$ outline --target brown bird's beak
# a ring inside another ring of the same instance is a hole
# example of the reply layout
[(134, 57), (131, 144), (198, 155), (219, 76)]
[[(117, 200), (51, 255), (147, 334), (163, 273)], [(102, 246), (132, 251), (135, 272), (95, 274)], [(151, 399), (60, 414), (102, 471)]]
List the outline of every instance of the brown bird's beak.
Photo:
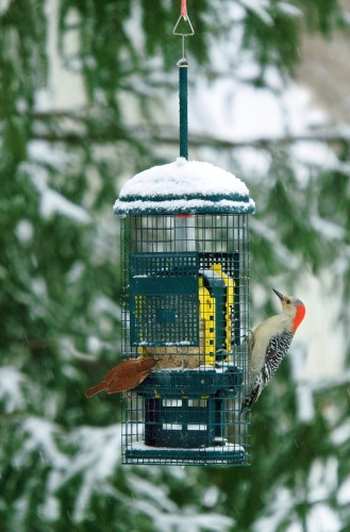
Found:
[(285, 297), (282, 293), (275, 289), (272, 289), (273, 291), (279, 298), (282, 302), (284, 301)]

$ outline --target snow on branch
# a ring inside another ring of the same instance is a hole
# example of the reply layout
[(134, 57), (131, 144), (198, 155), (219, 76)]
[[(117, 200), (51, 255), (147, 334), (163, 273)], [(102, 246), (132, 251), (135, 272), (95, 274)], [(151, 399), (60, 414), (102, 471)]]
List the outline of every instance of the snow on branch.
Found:
[(247, 10), (253, 13), (263, 22), (267, 25), (272, 26), (273, 24), (273, 20), (271, 16), (268, 12), (268, 9), (270, 4), (268, 0), (239, 0), (239, 4)]
[[(103, 114), (99, 116), (89, 116), (88, 112), (80, 113), (65, 111), (55, 111), (51, 112), (37, 112), (33, 116), (38, 126), (34, 128), (32, 136), (33, 140), (41, 140), (53, 143), (57, 142), (81, 144), (87, 141), (98, 143), (103, 143), (133, 140), (143, 142), (149, 141), (169, 145), (178, 145), (178, 133), (177, 128), (155, 124), (152, 128), (139, 124), (130, 125), (122, 128), (110, 120), (110, 116)], [(208, 133), (199, 131), (191, 131), (191, 147), (207, 147), (219, 149), (230, 150), (239, 148), (252, 147), (259, 149), (268, 149), (278, 146), (297, 144), (302, 142), (307, 143), (312, 143), (316, 142), (329, 144), (350, 143), (350, 126), (345, 126), (323, 129), (308, 129), (294, 134), (290, 133), (278, 135), (253, 136), (249, 138), (229, 138), (214, 136)]]
[(291, 362), (292, 373), (296, 386), (297, 411), (300, 422), (306, 423), (310, 423), (314, 418), (315, 413), (314, 410), (313, 396), (311, 384), (305, 377), (304, 370), (305, 360), (306, 356), (305, 349), (299, 342), (293, 348), (293, 353), (290, 358)]
[(18, 369), (12, 366), (4, 366), (0, 368), (0, 402), (4, 402), (4, 410), (7, 415), (24, 408), (26, 404), (26, 395), (23, 386), (26, 380), (25, 375), (21, 373)]
[[(230, 150), (251, 147), (258, 149), (270, 149), (280, 146), (286, 146), (303, 142), (308, 143), (338, 144), (345, 143), (350, 143), (350, 132), (334, 131), (320, 133), (316, 132), (306, 132), (303, 134), (273, 136), (253, 137), (246, 139), (227, 139), (199, 133), (191, 133), (190, 142), (191, 146), (197, 148), (207, 147), (222, 150)], [(39, 140), (51, 143), (69, 143), (75, 145), (82, 145), (87, 141), (99, 144), (112, 143), (130, 141), (130, 137), (135, 141), (145, 141), (174, 146), (178, 146), (178, 138), (176, 134), (154, 130), (147, 130), (141, 126), (128, 129), (128, 135), (123, 137), (115, 135), (114, 126), (109, 126), (96, 131), (86, 131), (81, 133), (68, 130), (54, 131), (34, 132), (32, 136), (33, 140)]]
[(171, 532), (175, 529), (180, 532), (200, 532), (204, 529), (213, 532), (225, 532), (231, 530), (234, 523), (231, 518), (215, 513), (197, 513), (195, 508), (189, 507), (179, 508), (174, 501), (169, 498), (167, 486), (160, 485), (156, 486), (155, 483), (135, 475), (128, 475), (128, 482), (133, 491), (137, 496), (132, 503), (134, 508), (148, 516), (153, 522), (154, 529), (160, 532)]
[(315, 214), (310, 217), (310, 220), (314, 228), (325, 238), (331, 240), (338, 240), (343, 241), (346, 235), (346, 231), (345, 228), (334, 222), (330, 220), (323, 218), (316, 214)]
[(59, 484), (62, 485), (78, 474), (82, 474), (82, 481), (76, 501), (73, 516), (75, 522), (81, 522), (84, 518), (93, 494), (110, 483), (108, 481), (113, 475), (120, 458), (120, 439), (121, 433), (119, 425), (114, 425), (109, 427), (80, 427), (69, 436), (69, 441), (79, 449), (72, 459), (70, 469), (64, 472)]
[(51, 466), (55, 470), (63, 470), (69, 466), (69, 459), (59, 449), (56, 439), (60, 432), (59, 426), (43, 418), (32, 416), (24, 420), (21, 429), (25, 437), (24, 442), (20, 450), (16, 456), (14, 462), (17, 467), (21, 467), (28, 461), (29, 455), (34, 452), (38, 452), (45, 462)]
[(139, 498), (133, 499), (132, 506), (134, 510), (136, 509), (149, 517), (153, 523), (154, 529), (159, 532), (172, 532), (175, 530), (179, 532), (201, 532), (205, 530), (209, 532), (229, 532), (234, 524), (232, 519), (223, 515), (212, 513), (197, 513), (195, 508), (191, 507), (186, 508), (177, 508), (176, 512), (167, 512), (160, 510), (151, 502)]
[[(126, 478), (131, 494), (129, 497), (115, 489), (113, 482), (120, 457), (121, 430), (119, 425), (100, 427), (79, 426), (68, 433), (58, 425), (45, 419), (32, 416), (24, 420), (20, 429), (24, 436), (24, 442), (14, 458), (14, 466), (20, 468), (32, 461), (34, 453), (39, 455), (45, 469), (49, 466), (41, 509), (42, 514), (48, 522), (58, 519), (62, 510), (59, 494), (74, 481), (76, 494), (72, 514), (74, 523), (81, 523), (87, 516), (93, 497), (104, 494), (116, 499), (133, 513), (141, 513), (152, 522), (152, 530), (163, 532), (171, 532), (175, 529), (179, 532), (200, 532), (205, 529), (209, 532), (228, 532), (235, 525), (231, 518), (211, 511), (199, 513), (196, 507), (190, 506), (179, 507), (170, 497), (167, 486), (160, 483), (157, 475), (162, 473), (162, 468), (153, 467), (151, 481), (147, 479), (145, 473), (139, 475), (130, 471)], [(70, 449), (70, 454), (64, 454), (63, 449)]]
[(276, 232), (270, 228), (264, 223), (260, 220), (255, 219), (251, 218), (250, 222), (250, 226), (252, 230), (258, 237), (263, 239), (270, 243), (272, 246), (276, 255), (283, 264), (288, 264), (290, 268), (297, 268), (298, 264), (298, 259), (293, 255), (289, 251), (282, 243), (276, 240)]
[[(57, 494), (61, 487), (67, 484), (74, 478), (79, 476), (81, 480), (76, 497), (73, 514), (73, 519), (77, 523), (83, 520), (91, 500), (94, 494), (104, 490), (113, 489), (111, 483), (120, 455), (120, 425), (113, 425), (105, 427), (77, 427), (74, 431), (67, 433), (58, 425), (42, 418), (32, 416), (26, 419), (20, 428), (24, 435), (24, 442), (14, 460), (14, 466), (21, 467), (31, 460), (32, 453), (38, 453), (44, 463), (50, 466), (42, 509), (47, 519), (57, 519), (60, 512), (60, 504)], [(65, 454), (59, 449), (70, 448), (75, 450), (72, 455)]]
[(78, 223), (87, 224), (91, 222), (91, 218), (88, 212), (82, 207), (74, 203), (66, 198), (61, 194), (47, 185), (45, 171), (41, 166), (27, 163), (22, 165), (22, 170), (29, 174), (35, 187), (40, 195), (40, 207), (41, 215), (46, 219), (50, 219), (53, 215), (58, 214), (62, 215)]

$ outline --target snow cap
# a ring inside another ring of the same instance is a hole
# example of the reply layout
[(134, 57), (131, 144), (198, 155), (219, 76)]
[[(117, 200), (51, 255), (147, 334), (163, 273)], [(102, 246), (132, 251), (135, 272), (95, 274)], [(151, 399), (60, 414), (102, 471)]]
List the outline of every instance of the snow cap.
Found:
[(255, 212), (255, 204), (245, 184), (231, 173), (207, 162), (195, 161), (189, 161), (181, 157), (174, 162), (153, 167), (137, 174), (125, 183), (114, 206), (114, 213), (120, 215), (154, 214), (201, 213), (243, 214)]

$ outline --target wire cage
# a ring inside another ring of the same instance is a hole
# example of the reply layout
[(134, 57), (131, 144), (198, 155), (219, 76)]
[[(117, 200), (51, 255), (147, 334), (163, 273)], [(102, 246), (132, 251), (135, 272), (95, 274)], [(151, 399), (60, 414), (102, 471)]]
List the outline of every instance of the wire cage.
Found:
[(121, 235), (123, 290), (122, 317), (122, 353), (126, 358), (150, 356), (158, 361), (151, 375), (134, 390), (126, 394), (127, 406), (123, 425), (122, 444), (123, 464), (178, 464), (182, 465), (231, 464), (241, 465), (249, 462), (248, 417), (240, 415), (241, 405), (248, 382), (249, 284), (249, 267), (248, 210), (241, 212), (181, 212), (159, 213), (131, 209), (121, 220)]
[(249, 282), (249, 257), (248, 218), (255, 210), (255, 205), (245, 184), (231, 173), (206, 162), (188, 160), (188, 62), (185, 55), (185, 37), (193, 35), (194, 30), (183, 1), (181, 15), (172, 32), (182, 37), (182, 56), (177, 64), (179, 75), (179, 137), (180, 157), (173, 163), (156, 166), (137, 174), (123, 186), (114, 207), (115, 213), (121, 216), (121, 236), (123, 292), (122, 313), (122, 355), (127, 358), (152, 357), (156, 362), (151, 374), (133, 390), (126, 394), (127, 405), (122, 435), (122, 459), (125, 464), (169, 464), (192, 465), (226, 464), (241, 465), (249, 462), (248, 414), (241, 415), (241, 407), (248, 384)]

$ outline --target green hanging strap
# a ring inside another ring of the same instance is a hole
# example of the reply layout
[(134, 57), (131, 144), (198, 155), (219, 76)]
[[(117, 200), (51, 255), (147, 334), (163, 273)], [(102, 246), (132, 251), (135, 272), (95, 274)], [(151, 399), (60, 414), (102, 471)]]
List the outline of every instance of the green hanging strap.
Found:
[(182, 58), (178, 61), (177, 66), (179, 69), (179, 119), (180, 117), (179, 132), (180, 156), (188, 159), (188, 70), (189, 64), (185, 56), (185, 38), (194, 35), (194, 30), (190, 19), (187, 12), (187, 4), (186, 0), (182, 0), (181, 7), (181, 14), (174, 27), (173, 34), (182, 37)]

